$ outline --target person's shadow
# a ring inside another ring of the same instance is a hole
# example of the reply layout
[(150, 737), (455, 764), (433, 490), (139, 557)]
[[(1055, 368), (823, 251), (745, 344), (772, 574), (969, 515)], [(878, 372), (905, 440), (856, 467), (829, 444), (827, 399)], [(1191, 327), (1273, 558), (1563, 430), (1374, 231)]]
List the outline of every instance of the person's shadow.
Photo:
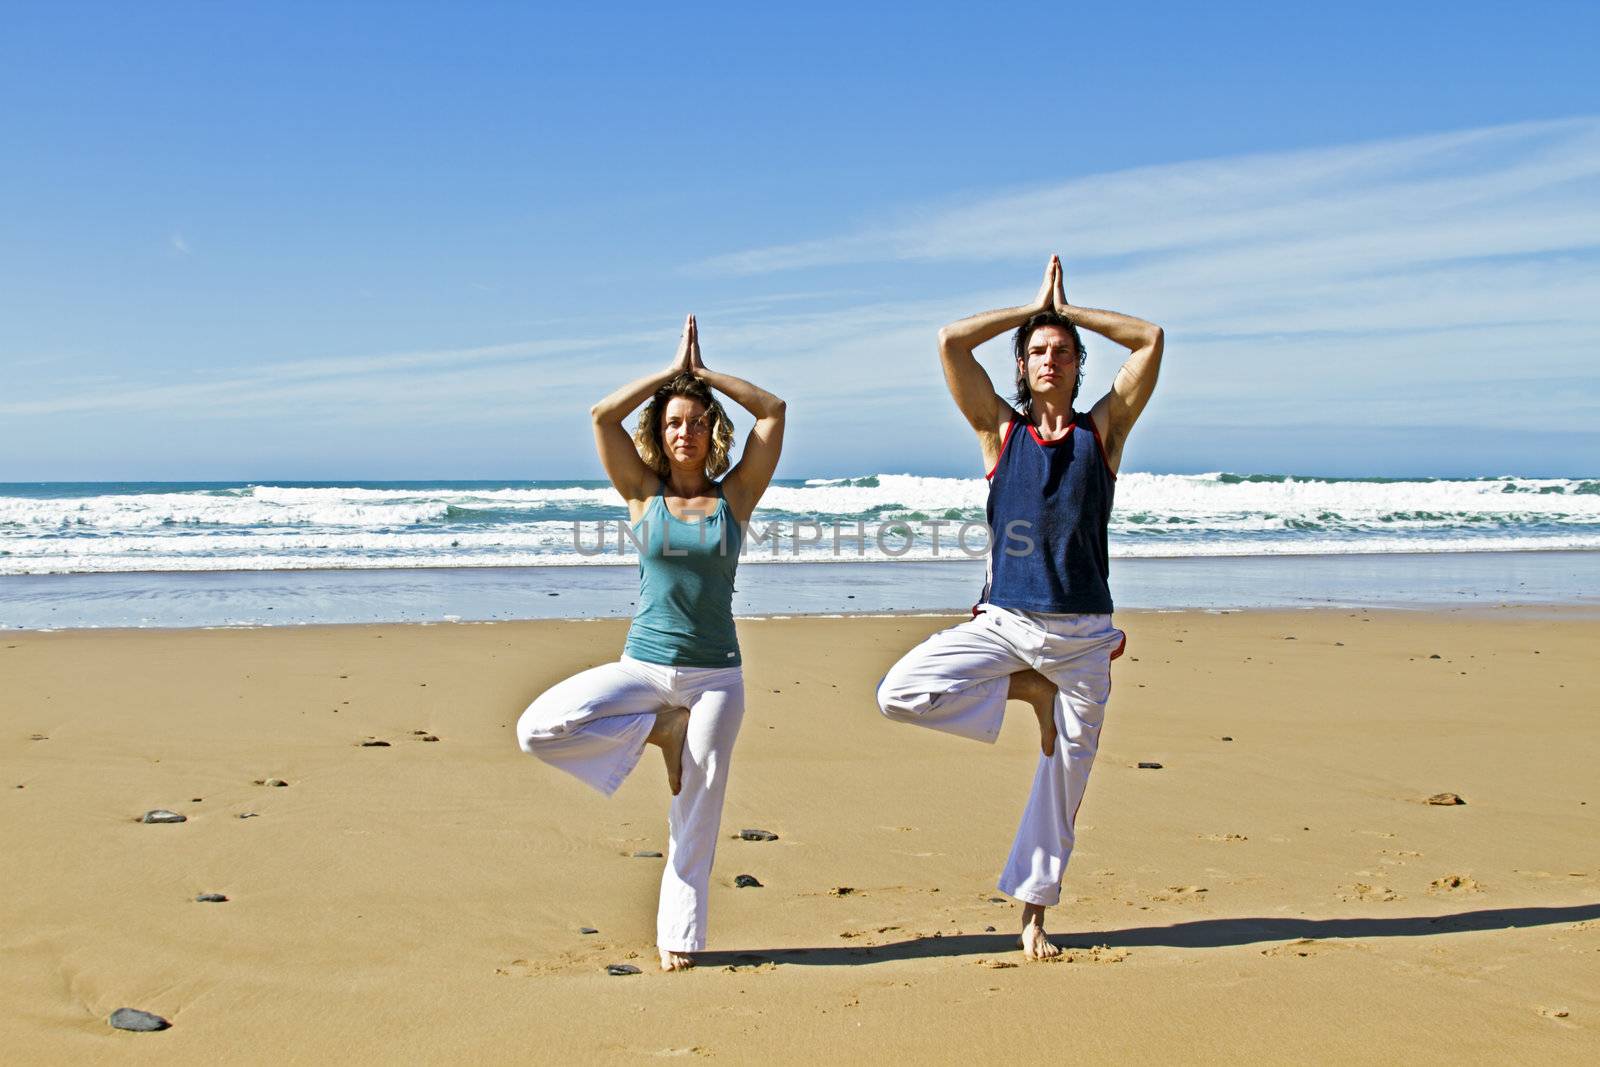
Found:
[[(1282, 941), (1427, 936), (1461, 932), (1528, 928), (1600, 918), (1600, 902), (1566, 907), (1535, 907), (1488, 909), (1429, 917), (1321, 919), (1273, 918), (1264, 917), (1198, 920), (1165, 926), (1148, 926), (1053, 935), (1051, 941), (1063, 947), (1169, 947), (1203, 949)], [(1018, 940), (1016, 932), (922, 937), (875, 946), (841, 946), (696, 953), (697, 963), (707, 966), (752, 966), (768, 964), (819, 966), (856, 966), (907, 960), (1008, 953), (1016, 950)]]

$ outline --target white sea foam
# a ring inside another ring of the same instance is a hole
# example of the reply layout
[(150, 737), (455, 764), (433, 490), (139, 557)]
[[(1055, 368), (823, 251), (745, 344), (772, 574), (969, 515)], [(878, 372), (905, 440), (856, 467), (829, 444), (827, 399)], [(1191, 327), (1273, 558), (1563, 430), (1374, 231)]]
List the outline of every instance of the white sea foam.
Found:
[[(244, 486), (73, 494), (32, 487), (0, 487), (0, 574), (127, 571), (552, 565), (619, 562), (615, 521), (627, 514), (613, 491), (604, 485), (535, 486), (347, 487)], [(1590, 549), (1600, 548), (1600, 481), (1521, 478), (1379, 482), (1130, 473), (1118, 479), (1110, 536), (1113, 557), (1148, 557)], [(988, 487), (982, 479), (883, 474), (771, 487), (753, 524), (763, 535), (777, 527), (776, 552), (765, 542), (748, 559), (970, 558), (951, 545), (960, 524), (981, 522)], [(868, 545), (859, 553), (850, 542), (858, 522)], [(832, 526), (841, 526), (844, 550), (834, 555)], [(800, 542), (793, 535), (797, 523), (814, 523)], [(942, 551), (933, 549), (934, 527), (942, 523)], [(607, 551), (589, 555), (603, 533)]]

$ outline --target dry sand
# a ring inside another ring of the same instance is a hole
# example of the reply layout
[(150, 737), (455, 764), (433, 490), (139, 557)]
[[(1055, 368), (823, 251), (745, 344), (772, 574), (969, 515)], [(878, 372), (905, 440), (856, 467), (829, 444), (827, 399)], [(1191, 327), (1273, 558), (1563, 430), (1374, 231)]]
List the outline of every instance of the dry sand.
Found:
[[(1122, 615), (1129, 636), (1054, 933), (1069, 949), (1057, 963), (1024, 963), (1013, 946), (1021, 908), (992, 889), (1033, 770), (1036, 731), (1021, 704), (994, 748), (886, 722), (871, 706), (872, 685), (898, 654), (949, 618), (741, 620), (750, 706), (736, 756), (711, 904), (712, 948), (697, 971), (667, 976), (653, 968), (653, 909), (661, 862), (630, 853), (665, 848), (665, 786), (654, 751), (610, 802), (516, 750), (510, 727), (529, 698), (560, 677), (616, 656), (623, 622), (0, 634), (1, 1058), (10, 1063), (576, 1062), (645, 1054), (744, 1062), (1069, 1057), (1073, 1060), (1578, 1062), (1600, 1053), (1600, 622), (1579, 614), (1334, 612)], [(112, 1031), (105, 1018), (122, 1005), (157, 1012), (174, 1025), (154, 1035)], [(140, 825), (138, 815), (158, 806), (188, 815), (183, 825)], [(778, 832), (775, 843), (729, 840), (743, 826)], [(611, 978), (604, 965), (632, 962), (643, 974)], [(1462, 795), (1462, 807), (1423, 803), (1444, 790)], [(764, 888), (733, 889), (739, 873), (755, 874)]]

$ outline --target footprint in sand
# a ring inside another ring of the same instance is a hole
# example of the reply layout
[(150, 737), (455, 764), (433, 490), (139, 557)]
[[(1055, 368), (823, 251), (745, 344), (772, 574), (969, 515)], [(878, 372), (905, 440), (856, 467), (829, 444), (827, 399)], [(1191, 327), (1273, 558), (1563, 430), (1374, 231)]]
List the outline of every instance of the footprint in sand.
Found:
[(734, 962), (724, 966), (722, 970), (729, 973), (744, 973), (773, 971), (776, 967), (775, 961), (768, 957), (750, 953), (741, 953), (735, 957)]
[(1430, 883), (1429, 891), (1437, 893), (1483, 892), (1483, 887), (1473, 879), (1467, 876), (1458, 874), (1450, 874), (1434, 880)]
[(1389, 887), (1357, 882), (1336, 894), (1338, 899), (1348, 902), (1381, 902), (1396, 901), (1402, 899), (1396, 892)]
[(534, 964), (525, 959), (517, 959), (495, 969), (496, 976), (503, 976), (524, 978), (547, 972), (545, 968)]
[(1198, 899), (1200, 894), (1205, 894), (1209, 892), (1209, 888), (1193, 885), (1184, 885), (1180, 886), (1169, 886), (1165, 892), (1152, 895), (1151, 900), (1164, 901)]
[[(495, 975), (501, 977), (528, 978), (593, 969), (593, 955), (562, 951), (554, 960), (534, 961), (526, 959), (516, 959), (495, 968)], [(637, 959), (637, 953), (630, 953), (627, 957), (631, 960)], [(595, 945), (595, 951), (604, 951), (604, 945)]]
[(1239, 842), (1248, 841), (1248, 836), (1235, 833), (1225, 833), (1223, 834), (1207, 834), (1197, 835), (1198, 840), (1213, 842)]
[(1309, 958), (1340, 950), (1341, 946), (1337, 946), (1324, 941), (1303, 938), (1261, 950), (1262, 955), (1270, 957), (1290, 957)]
[(1072, 963), (1113, 964), (1123, 962), (1129, 955), (1128, 949), (1116, 949), (1103, 945), (1089, 947), (1065, 945), (1060, 955), (1053, 958), (1052, 962)]

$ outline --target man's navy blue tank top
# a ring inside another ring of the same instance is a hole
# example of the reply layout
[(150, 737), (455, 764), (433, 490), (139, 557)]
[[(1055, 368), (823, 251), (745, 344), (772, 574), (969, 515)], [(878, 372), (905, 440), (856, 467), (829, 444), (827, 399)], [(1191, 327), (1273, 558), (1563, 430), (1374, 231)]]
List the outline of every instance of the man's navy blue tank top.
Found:
[(982, 601), (1011, 609), (1064, 614), (1110, 614), (1113, 609), (1108, 583), (1107, 528), (1116, 484), (1091, 416), (1078, 412), (1065, 436), (1049, 443), (1041, 439), (1030, 422), (1013, 412), (995, 468), (990, 472), (987, 517), (992, 533), (988, 581)]

